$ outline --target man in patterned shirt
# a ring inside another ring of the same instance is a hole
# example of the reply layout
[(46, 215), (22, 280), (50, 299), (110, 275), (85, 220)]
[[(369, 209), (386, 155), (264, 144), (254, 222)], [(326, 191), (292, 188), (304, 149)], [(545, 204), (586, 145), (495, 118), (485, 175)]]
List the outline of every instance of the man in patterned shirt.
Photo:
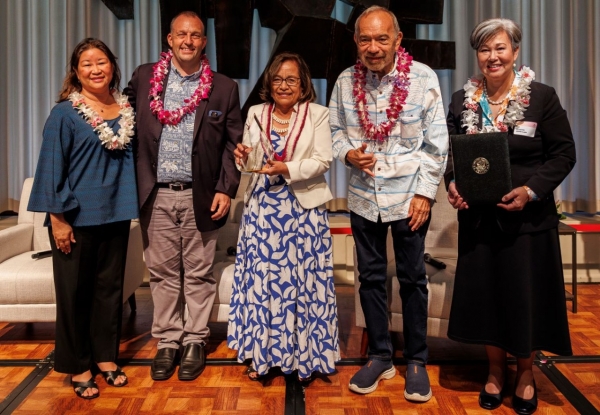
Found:
[(354, 38), (358, 48), (359, 63), (341, 73), (335, 85), (330, 102), (330, 125), (332, 130), (334, 155), (351, 169), (347, 204), (351, 212), (351, 224), (357, 252), (361, 304), (365, 317), (369, 342), (369, 361), (351, 378), (349, 388), (354, 392), (366, 394), (375, 391), (380, 379), (391, 379), (395, 374), (392, 358), (392, 348), (388, 327), (386, 284), (386, 237), (391, 227), (402, 304), (405, 346), (404, 355), (408, 362), (404, 395), (406, 399), (419, 402), (428, 401), (432, 395), (425, 364), (429, 355), (426, 342), (428, 293), (424, 261), (424, 242), (430, 219), (430, 209), (446, 165), (448, 136), (437, 76), (430, 68), (413, 60), (400, 46), (402, 36), (396, 17), (385, 8), (374, 6), (364, 11), (356, 22)]
[[(145, 64), (136, 69), (125, 91), (136, 112), (137, 135), (134, 144), (140, 214), (144, 243), (145, 260), (150, 272), (150, 286), (154, 305), (153, 336), (159, 339), (158, 350), (151, 367), (151, 377), (156, 380), (170, 379), (176, 368), (178, 355), (183, 347), (178, 375), (180, 380), (193, 380), (199, 376), (205, 365), (204, 347), (209, 335), (208, 322), (216, 292), (216, 282), (212, 273), (218, 230), (226, 221), (231, 198), (235, 197), (240, 177), (234, 161), (233, 151), (242, 138), (243, 125), (241, 117), (237, 84), (231, 79), (211, 71), (209, 63), (202, 51), (207, 42), (202, 21), (194, 12), (182, 12), (173, 19), (167, 39), (171, 50), (156, 64)], [(183, 300), (187, 306), (188, 316), (183, 322)]]

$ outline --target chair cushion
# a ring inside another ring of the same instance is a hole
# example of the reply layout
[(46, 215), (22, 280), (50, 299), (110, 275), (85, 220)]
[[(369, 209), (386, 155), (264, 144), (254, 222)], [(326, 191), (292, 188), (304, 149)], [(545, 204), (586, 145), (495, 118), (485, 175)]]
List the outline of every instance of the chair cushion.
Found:
[(53, 275), (52, 258), (50, 257), (35, 260), (30, 257), (36, 251), (30, 251), (13, 257), (1, 263), (0, 268), (0, 304), (52, 304), (56, 302), (56, 298), (53, 280)]
[[(437, 318), (448, 319), (449, 317), (451, 303), (454, 284), (454, 279), (456, 268), (456, 259), (444, 259), (442, 262), (446, 263), (446, 269), (438, 269), (426, 263), (426, 270), (428, 282), (427, 286), (428, 290), (428, 317), (433, 318)], [(389, 311), (392, 313), (402, 314), (402, 305), (399, 293), (400, 286), (398, 280), (392, 272), (393, 277), (387, 279), (388, 285), (391, 284), (388, 288), (388, 301)]]
[(213, 269), (213, 275), (217, 282), (217, 292), (215, 298), (215, 304), (225, 304), (229, 306), (233, 288), (233, 279), (235, 264), (230, 260), (225, 260), (221, 262), (215, 263)]

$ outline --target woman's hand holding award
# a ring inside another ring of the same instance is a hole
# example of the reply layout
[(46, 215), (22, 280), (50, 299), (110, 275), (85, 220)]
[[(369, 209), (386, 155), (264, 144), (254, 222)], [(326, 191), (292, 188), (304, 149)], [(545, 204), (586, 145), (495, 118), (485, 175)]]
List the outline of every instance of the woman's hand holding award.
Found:
[(253, 123), (249, 130), (250, 143), (249, 147), (239, 143), (238, 147), (234, 153), (240, 160), (241, 169), (246, 172), (263, 172), (264, 166), (267, 160), (271, 160), (273, 151), (271, 143), (260, 123), (256, 115), (254, 117), (255, 123)]

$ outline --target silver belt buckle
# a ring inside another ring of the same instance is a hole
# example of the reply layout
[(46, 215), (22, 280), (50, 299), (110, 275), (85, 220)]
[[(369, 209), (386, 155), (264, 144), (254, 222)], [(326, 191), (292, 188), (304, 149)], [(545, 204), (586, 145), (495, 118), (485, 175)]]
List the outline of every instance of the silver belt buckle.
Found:
[(184, 190), (184, 184), (180, 182), (176, 182), (172, 183), (169, 183), (169, 188), (174, 191), (180, 191)]

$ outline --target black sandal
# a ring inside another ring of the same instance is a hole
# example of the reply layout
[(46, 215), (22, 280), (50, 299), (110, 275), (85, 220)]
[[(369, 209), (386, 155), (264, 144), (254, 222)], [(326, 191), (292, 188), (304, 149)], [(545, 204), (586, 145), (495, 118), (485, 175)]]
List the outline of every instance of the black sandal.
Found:
[[(97, 385), (93, 378), (90, 378), (87, 382), (73, 381), (71, 377), (71, 384), (77, 396), (83, 399), (90, 400), (99, 397), (99, 389)], [(93, 388), (98, 390), (95, 394), (89, 395), (82, 395), (88, 388)]]
[(264, 377), (264, 375), (258, 375), (257, 371), (250, 366), (248, 366), (245, 372), (249, 379), (253, 381), (259, 381), (263, 379)]
[[(126, 374), (122, 370), (118, 365), (115, 370), (111, 371), (100, 371), (106, 382), (108, 385), (116, 387), (122, 387), (128, 384), (128, 379)], [(116, 384), (115, 382), (119, 376), (125, 377), (124, 383)]]

